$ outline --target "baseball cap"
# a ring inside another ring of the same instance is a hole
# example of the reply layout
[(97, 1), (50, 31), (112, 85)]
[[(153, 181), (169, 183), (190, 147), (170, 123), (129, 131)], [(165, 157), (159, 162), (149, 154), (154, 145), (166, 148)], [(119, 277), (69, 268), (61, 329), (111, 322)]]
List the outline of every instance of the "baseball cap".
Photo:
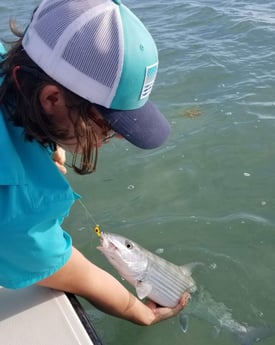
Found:
[(134, 145), (146, 149), (156, 148), (166, 140), (170, 131), (170, 126), (167, 120), (149, 99), (157, 73), (158, 65), (158, 55), (155, 43), (151, 35), (139, 19), (119, 0), (44, 0), (37, 8), (25, 33), (22, 44), (27, 54), (46, 74), (71, 91), (94, 104), (113, 129)]

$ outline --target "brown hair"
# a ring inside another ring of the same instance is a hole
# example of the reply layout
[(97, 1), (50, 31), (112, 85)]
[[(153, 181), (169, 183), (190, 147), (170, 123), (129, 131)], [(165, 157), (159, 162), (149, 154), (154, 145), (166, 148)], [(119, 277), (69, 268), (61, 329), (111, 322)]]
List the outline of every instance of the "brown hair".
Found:
[[(43, 145), (48, 145), (55, 150), (57, 143), (71, 138), (66, 128), (58, 128), (44, 111), (40, 103), (39, 96), (41, 89), (47, 84), (57, 85), (63, 91), (66, 104), (69, 110), (77, 110), (79, 115), (77, 119), (73, 121), (70, 117), (74, 127), (74, 136), (77, 142), (77, 147), (81, 149), (82, 154), (73, 153), (72, 161), (71, 165), (78, 174), (86, 174), (91, 173), (95, 170), (97, 162), (98, 151), (95, 133), (91, 125), (91, 120), (95, 116), (92, 111), (92, 104), (88, 101), (73, 93), (62, 86), (55, 81), (46, 74), (31, 60), (24, 50), (22, 43), (22, 37), (20, 37), (17, 41), (13, 43), (9, 52), (4, 55), (4, 59), (0, 63), (0, 69), (3, 80), (0, 90), (0, 103), (3, 106), (8, 117), (15, 125), (23, 127), (25, 132), (25, 139), (30, 140), (36, 139)], [(16, 36), (22, 36), (18, 31), (12, 21), (10, 24), (11, 30)], [(16, 78), (13, 77), (14, 68), (16, 68)]]

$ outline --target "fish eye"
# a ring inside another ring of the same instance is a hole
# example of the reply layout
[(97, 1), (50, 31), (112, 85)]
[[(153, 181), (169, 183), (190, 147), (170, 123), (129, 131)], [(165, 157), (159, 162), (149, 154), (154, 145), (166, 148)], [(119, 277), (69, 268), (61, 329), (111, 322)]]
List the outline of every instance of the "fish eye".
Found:
[(130, 242), (126, 240), (125, 243), (126, 248), (128, 249), (132, 249), (133, 248), (133, 244)]

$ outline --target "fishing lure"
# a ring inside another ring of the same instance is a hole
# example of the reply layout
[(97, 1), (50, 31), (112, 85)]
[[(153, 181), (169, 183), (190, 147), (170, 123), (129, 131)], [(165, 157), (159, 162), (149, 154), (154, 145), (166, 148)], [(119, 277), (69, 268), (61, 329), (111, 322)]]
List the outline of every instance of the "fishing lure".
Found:
[(96, 225), (94, 228), (94, 230), (98, 237), (102, 236), (101, 235), (101, 233), (99, 225)]

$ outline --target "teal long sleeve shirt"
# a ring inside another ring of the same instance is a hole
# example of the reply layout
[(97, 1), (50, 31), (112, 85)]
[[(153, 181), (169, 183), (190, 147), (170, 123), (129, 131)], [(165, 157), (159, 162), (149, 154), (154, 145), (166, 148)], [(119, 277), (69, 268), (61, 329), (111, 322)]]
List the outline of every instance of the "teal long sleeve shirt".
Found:
[(35, 141), (25, 141), (22, 128), (14, 126), (6, 117), (0, 104), (0, 242), (0, 285), (9, 288), (21, 288), (32, 284), (51, 275), (63, 266), (71, 256), (72, 248), (71, 237), (61, 227), (63, 219), (67, 216), (72, 205), (79, 196), (74, 192), (64, 177), (59, 171), (54, 163), (48, 150)]

